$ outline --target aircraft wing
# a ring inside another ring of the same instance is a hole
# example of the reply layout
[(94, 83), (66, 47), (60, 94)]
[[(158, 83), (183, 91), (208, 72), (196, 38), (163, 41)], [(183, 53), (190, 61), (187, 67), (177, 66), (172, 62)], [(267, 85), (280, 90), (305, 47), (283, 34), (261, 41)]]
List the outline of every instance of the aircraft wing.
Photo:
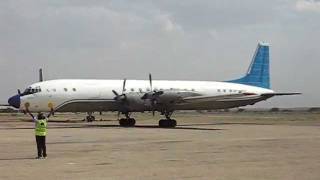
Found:
[(225, 95), (211, 96), (199, 96), (187, 97), (183, 98), (182, 102), (190, 103), (197, 102), (216, 101), (231, 101), (244, 100), (248, 100), (260, 98), (270, 98), (274, 96), (294, 95), (298, 95), (302, 93), (294, 92), (296, 93), (266, 93), (262, 94), (246, 93), (229, 94)]
[(199, 96), (187, 97), (183, 98), (182, 102), (193, 103), (198, 102), (215, 101), (220, 101), (231, 100), (247, 97), (252, 97), (252, 96), (256, 97), (256, 95), (249, 94), (243, 93), (238, 93), (236, 94), (219, 95), (215, 96)]

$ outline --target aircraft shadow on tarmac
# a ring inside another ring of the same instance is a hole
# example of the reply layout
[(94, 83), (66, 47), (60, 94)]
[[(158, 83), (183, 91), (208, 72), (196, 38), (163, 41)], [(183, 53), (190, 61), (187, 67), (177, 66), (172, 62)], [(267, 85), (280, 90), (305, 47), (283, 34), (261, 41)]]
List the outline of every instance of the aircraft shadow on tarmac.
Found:
[[(135, 127), (122, 127), (125, 128), (138, 128), (155, 129), (162, 129), (179, 130), (201, 130), (210, 131), (223, 130), (225, 129), (215, 128), (209, 128), (193, 127), (183, 127), (183, 125), (180, 125), (174, 128), (162, 128), (156, 125), (135, 125)], [(85, 125), (85, 127), (91, 128), (114, 127), (121, 127), (118, 125)]]
[(271, 123), (259, 123), (243, 122), (233, 122), (227, 123), (223, 122), (221, 123), (198, 123), (188, 124), (178, 125), (181, 126), (206, 126), (210, 125), (208, 126), (217, 125), (274, 125)]
[[(193, 126), (212, 125), (217, 125), (215, 124), (187, 124), (183, 125), (180, 125), (174, 128), (162, 128), (156, 125), (137, 125), (134, 127), (121, 127), (122, 128), (137, 128), (156, 129), (161, 129), (180, 130), (196, 130), (213, 131), (224, 130), (226, 129), (216, 128), (210, 128), (194, 127), (190, 127), (188, 126)], [(75, 125), (57, 126), (52, 126), (48, 129), (54, 129), (73, 128), (108, 128), (112, 127), (116, 128), (120, 128), (120, 127), (119, 125), (100, 125), (92, 124), (94, 125), (88, 124), (84, 124), (86, 125)], [(7, 127), (5, 128), (0, 128), (0, 130), (21, 129), (21, 130), (26, 129), (35, 129), (32, 127)]]
[(33, 160), (36, 158), (32, 157), (15, 157), (11, 158), (0, 158), (0, 161), (7, 161), (18, 160), (16, 161), (25, 160)]

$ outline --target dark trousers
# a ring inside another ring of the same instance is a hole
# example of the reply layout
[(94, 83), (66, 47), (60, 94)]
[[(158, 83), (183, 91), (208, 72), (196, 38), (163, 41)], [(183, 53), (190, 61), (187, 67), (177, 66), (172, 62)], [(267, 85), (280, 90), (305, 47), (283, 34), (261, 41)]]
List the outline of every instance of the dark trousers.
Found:
[(47, 156), (46, 151), (46, 136), (36, 136), (37, 149), (38, 157), (45, 157)]

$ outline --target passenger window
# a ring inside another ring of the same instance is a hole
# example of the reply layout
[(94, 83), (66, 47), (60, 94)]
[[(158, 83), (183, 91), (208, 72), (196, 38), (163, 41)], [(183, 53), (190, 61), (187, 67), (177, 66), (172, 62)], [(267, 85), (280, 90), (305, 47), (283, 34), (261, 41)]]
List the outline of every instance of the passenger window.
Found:
[(219, 89), (217, 89), (217, 92), (221, 92), (221, 90)]
[(139, 88), (139, 92), (142, 92), (142, 88)]
[(66, 88), (64, 88), (64, 91), (67, 92), (69, 90)]
[(76, 90), (76, 88), (71, 89), (75, 92)]
[(56, 92), (56, 89), (55, 88), (51, 90), (55, 91), (53, 92)]
[(226, 89), (224, 89), (223, 92), (226, 92)]
[(150, 88), (146, 88), (146, 91), (150, 91)]
[(134, 88), (131, 88), (131, 91), (134, 92)]

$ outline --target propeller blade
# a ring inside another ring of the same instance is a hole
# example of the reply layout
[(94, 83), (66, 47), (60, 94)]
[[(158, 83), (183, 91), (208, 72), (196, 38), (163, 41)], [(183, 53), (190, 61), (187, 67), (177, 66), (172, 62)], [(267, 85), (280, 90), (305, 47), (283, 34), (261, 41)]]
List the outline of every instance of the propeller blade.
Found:
[(120, 95), (114, 90), (111, 91), (118, 97)]
[(149, 79), (150, 87), (150, 91), (152, 91), (152, 76), (150, 72), (149, 75)]
[(18, 94), (20, 95), (21, 93), (20, 89), (17, 89)]
[(126, 77), (123, 82), (122, 93), (123, 94), (126, 89), (125, 90), (126, 82)]
[(42, 82), (43, 81), (43, 77), (42, 68), (40, 68), (39, 71), (39, 82)]
[(154, 118), (155, 115), (155, 111), (153, 109), (152, 114)]

